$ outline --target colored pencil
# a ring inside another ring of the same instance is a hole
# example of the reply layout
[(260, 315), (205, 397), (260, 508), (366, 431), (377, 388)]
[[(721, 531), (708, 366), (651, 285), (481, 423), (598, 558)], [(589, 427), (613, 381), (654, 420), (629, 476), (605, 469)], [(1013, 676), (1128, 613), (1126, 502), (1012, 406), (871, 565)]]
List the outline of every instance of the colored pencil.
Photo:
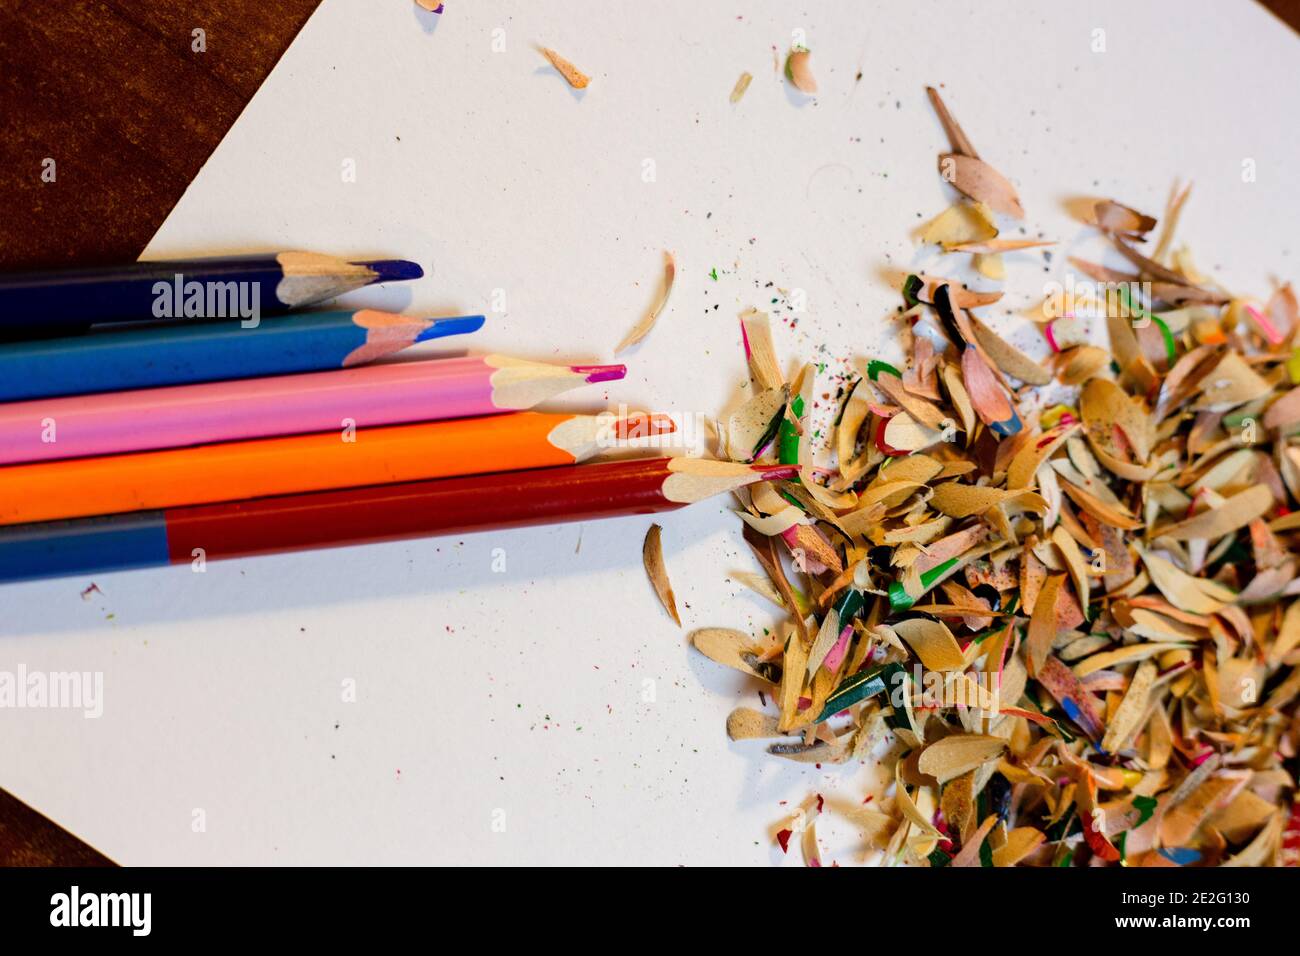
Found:
[(373, 283), (417, 279), (424, 274), (419, 264), (403, 260), (354, 261), (308, 252), (284, 252), (273, 254), (138, 262), (120, 265), (69, 270), (54, 270), (0, 275), (0, 331), (23, 334), (49, 334), (53, 330), (81, 327), (102, 323), (171, 319), (249, 318), (275, 314), (319, 302)]
[(372, 542), (666, 511), (762, 480), (793, 477), (796, 466), (733, 464), (681, 458), (657, 458), (528, 470), (321, 492), (30, 525), (0, 529), (0, 582), (115, 571)]
[(673, 430), (672, 421), (664, 416), (573, 415), (518, 412), (505, 415), (350, 430), (346, 427), (331, 432), (120, 455), (0, 467), (0, 524), (14, 524), (313, 491), (575, 463), (590, 457), (631, 435), (656, 434)]
[(344, 368), (368, 363), (419, 342), (476, 331), (484, 324), (483, 316), (427, 319), (370, 310), (303, 313), (265, 321), (254, 328), (244, 328), (238, 320), (106, 330), (79, 336), (0, 344), (0, 401), (12, 401)]
[(350, 369), (0, 404), (0, 464), (46, 461), (339, 429), (349, 419), (359, 427), (476, 416), (525, 409), (579, 385), (622, 379), (626, 366), (559, 366), (491, 355), (368, 366)]

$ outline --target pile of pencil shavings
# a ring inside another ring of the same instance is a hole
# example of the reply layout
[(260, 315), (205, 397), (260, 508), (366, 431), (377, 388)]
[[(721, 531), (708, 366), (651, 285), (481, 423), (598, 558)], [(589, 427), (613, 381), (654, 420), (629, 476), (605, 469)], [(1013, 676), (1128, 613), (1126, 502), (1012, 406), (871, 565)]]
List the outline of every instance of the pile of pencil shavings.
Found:
[[(1282, 285), (1263, 305), (1227, 294), (1196, 272), (1185, 252), (1166, 253), (1185, 191), (1172, 199), (1163, 238), (1149, 256), (1136, 251), (1156, 221), (1113, 201), (1096, 204), (1096, 225), (1137, 270), (1131, 274), (1075, 263), (1103, 284), (1096, 317), (1109, 334), (1110, 351), (1090, 343), (1079, 317), (1045, 303), (1044, 332), (1054, 354), (1048, 367), (1012, 346), (967, 311), (998, 298), (936, 277), (910, 275), (902, 290), (911, 361), (903, 371), (878, 360), (863, 365), (837, 407), (828, 467), (813, 464), (813, 367), (785, 382), (764, 314), (750, 313), (741, 320), (754, 394), (725, 425), (726, 453), (732, 460), (797, 463), (799, 479), (758, 483), (740, 494), (745, 535), (764, 573), (733, 575), (787, 612), (781, 628), (760, 637), (721, 627), (695, 632), (696, 649), (763, 682), (765, 709), (739, 708), (726, 721), (731, 739), (765, 738), (773, 755), (818, 764), (893, 758), (893, 787), (846, 812), (882, 863), (940, 866), (1260, 866), (1295, 862), (1300, 816), (1293, 813), (1300, 685), (1300, 566), (1297, 561), (1300, 489), (1300, 318), (1292, 289)], [(979, 226), (952, 246), (980, 257), (1001, 255), (988, 199), (1017, 214), (1013, 190), (975, 158), (955, 184), (966, 196), (931, 231)], [(835, 811), (817, 794), (776, 837), (783, 850), (798, 830), (806, 862), (821, 866), (817, 814)], [(973, 158), (974, 151), (933, 94), (954, 146), (951, 156)], [(1039, 400), (1050, 389), (1067, 397), (1050, 406)]]

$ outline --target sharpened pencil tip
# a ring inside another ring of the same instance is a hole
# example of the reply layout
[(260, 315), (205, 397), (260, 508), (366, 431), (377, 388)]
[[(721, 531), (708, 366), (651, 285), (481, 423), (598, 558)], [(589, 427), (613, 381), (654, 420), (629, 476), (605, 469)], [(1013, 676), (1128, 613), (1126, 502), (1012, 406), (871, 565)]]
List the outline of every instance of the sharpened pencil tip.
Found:
[(375, 260), (356, 262), (351, 264), (365, 266), (377, 274), (371, 283), (412, 280), (422, 278), (425, 272), (418, 263), (412, 261), (396, 259), (389, 260)]
[(433, 319), (430, 326), (419, 334), (415, 339), (416, 343), (449, 336), (472, 333), (479, 330), (485, 324), (485, 318), (481, 315)]
[(626, 376), (626, 366), (621, 364), (609, 365), (569, 366), (572, 372), (585, 376), (588, 383), (597, 383), (621, 380)]

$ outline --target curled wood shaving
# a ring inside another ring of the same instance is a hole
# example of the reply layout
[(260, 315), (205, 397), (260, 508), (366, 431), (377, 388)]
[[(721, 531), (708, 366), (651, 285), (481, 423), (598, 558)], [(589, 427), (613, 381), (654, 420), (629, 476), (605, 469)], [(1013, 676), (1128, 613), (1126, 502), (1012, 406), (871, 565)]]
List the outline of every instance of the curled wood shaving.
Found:
[(926, 93), (948, 136), (952, 152), (976, 159), (980, 158), (973, 146), (960, 126), (951, 114), (935, 87), (926, 86)]
[(733, 740), (739, 740), (777, 737), (781, 735), (777, 728), (777, 718), (753, 709), (744, 707), (733, 710), (727, 719), (726, 726), (728, 737)]
[(930, 745), (921, 753), (918, 763), (920, 772), (933, 777), (941, 784), (980, 767), (987, 762), (998, 757), (1008, 745), (1005, 739), (986, 735), (970, 734), (948, 736)]
[(1007, 835), (1006, 842), (1000, 847), (993, 850), (992, 858), (994, 867), (1012, 867), (1029, 856), (1042, 845), (1047, 837), (1040, 830), (1029, 826), (1013, 828)]
[(803, 512), (795, 506), (787, 506), (768, 516), (757, 516), (744, 512), (740, 512), (740, 516), (749, 526), (765, 536), (783, 535), (795, 527), (804, 523), (805, 517)]
[(1023, 218), (1024, 212), (1014, 188), (996, 169), (981, 160), (970, 141), (951, 113), (935, 88), (927, 86), (927, 94), (948, 137), (953, 152), (939, 156), (940, 175), (960, 191), (978, 202), (986, 203), (995, 210), (1017, 218)]
[(771, 537), (763, 535), (746, 525), (744, 536), (778, 592), (787, 608), (798, 609), (793, 619), (804, 644), (811, 642), (805, 619), (806, 602), (800, 602), (792, 589), (781, 565), (775, 540)]
[(948, 249), (955, 249), (969, 244), (986, 242), (999, 234), (989, 208), (979, 203), (960, 202), (951, 206), (922, 229), (920, 236), (922, 242), (941, 245)]
[(941, 175), (962, 193), (978, 203), (983, 203), (994, 211), (1019, 219), (1024, 218), (1024, 211), (1014, 187), (1004, 176), (991, 166), (979, 159), (955, 153), (940, 154), (939, 167)]
[(952, 860), (950, 865), (954, 867), (971, 867), (983, 865), (980, 856), (981, 849), (987, 836), (1000, 819), (995, 815), (989, 815), (981, 824), (978, 830), (965, 841), (960, 851)]
[(1079, 427), (1077, 422), (1059, 426), (1022, 447), (1008, 467), (1006, 475), (1006, 485), (1011, 491), (1030, 487), (1035, 475), (1043, 463), (1057, 451), (1077, 432)]
[(1123, 315), (1120, 310), (1111, 309), (1107, 315), (1107, 328), (1115, 361), (1118, 365), (1123, 376), (1134, 383), (1140, 393), (1147, 394), (1158, 384), (1158, 376), (1151, 363), (1143, 353), (1132, 326), (1132, 319)]
[(1095, 204), (1096, 225), (1104, 231), (1122, 234), (1131, 239), (1139, 239), (1156, 226), (1157, 222), (1154, 218), (1145, 215), (1129, 207), (1111, 200), (1102, 200)]
[(541, 52), (564, 78), (573, 89), (585, 89), (590, 81), (589, 77), (581, 71), (569, 61), (551, 49), (543, 47)]
[(865, 388), (861, 388), (860, 378), (852, 388), (851, 393), (845, 405), (839, 422), (836, 426), (836, 441), (841, 473), (846, 476), (854, 465), (858, 439), (863, 425), (871, 411)]
[(1051, 374), (1027, 355), (1004, 340), (991, 328), (981, 320), (972, 315), (970, 321), (976, 337), (983, 349), (1002, 371), (1028, 384), (1040, 386), (1049, 384), (1052, 380)]
[(959, 369), (955, 366), (946, 366), (943, 373), (942, 379), (954, 406), (960, 417), (963, 431), (969, 435), (973, 434), (976, 422), (976, 414), (971, 398)]
[(727, 429), (728, 442), (734, 459), (750, 462), (776, 437), (777, 429), (783, 419), (789, 396), (788, 386), (782, 386), (768, 389), (754, 396), (732, 415), (728, 422)]
[(1149, 416), (1136, 401), (1111, 381), (1104, 379), (1090, 379), (1084, 387), (1080, 399), (1080, 410), (1090, 446), (1099, 461), (1112, 472), (1131, 481), (1145, 481), (1153, 477), (1155, 469), (1146, 465), (1149, 446)]
[(1159, 827), (1161, 840), (1167, 845), (1178, 846), (1188, 841), (1207, 816), (1229, 803), (1249, 779), (1249, 775), (1224, 771), (1207, 779), (1197, 787), (1184, 799), (1162, 816)]
[(647, 574), (662, 605), (679, 627), (682, 624), (675, 605), (675, 598), (667, 574), (663, 558), (661, 541), (662, 527), (657, 524), (652, 524), (647, 533), (643, 545), (643, 561)]
[(1221, 505), (1175, 523), (1156, 529), (1156, 536), (1179, 541), (1198, 539), (1216, 539), (1246, 526), (1252, 521), (1267, 513), (1274, 505), (1272, 493), (1265, 485), (1255, 485), (1225, 500)]
[(1192, 183), (1188, 182), (1180, 191), (1176, 182), (1171, 189), (1170, 196), (1166, 209), (1165, 219), (1158, 242), (1151, 256), (1158, 261), (1165, 260), (1184, 206), (1190, 195)]
[(793, 49), (787, 56), (785, 72), (787, 78), (795, 88), (804, 93), (811, 95), (817, 93), (817, 85), (811, 71), (810, 61), (811, 53), (805, 49)]
[(1203, 384), (1201, 396), (1194, 404), (1193, 408), (1213, 411), (1228, 411), (1242, 404), (1262, 398), (1271, 391), (1269, 384), (1249, 366), (1241, 356), (1233, 351), (1224, 354), (1219, 362), (1209, 374)]
[(740, 571), (731, 571), (730, 576), (777, 606), (789, 610), (784, 600), (780, 594), (774, 587), (766, 576), (750, 572)]
[(998, 302), (1003, 296), (1002, 291), (977, 290), (969, 289), (950, 279), (921, 274), (917, 276), (922, 284), (917, 296), (925, 302), (934, 302), (936, 288), (945, 285), (949, 287), (952, 307), (959, 309), (969, 309)]
[(1195, 285), (1180, 273), (1167, 268), (1141, 254), (1119, 236), (1113, 235), (1112, 239), (1117, 250), (1135, 266), (1139, 268), (1140, 275), (1170, 283), (1176, 286), (1190, 286)]
[(956, 518), (964, 518), (984, 514), (997, 505), (1014, 504), (1040, 513), (1046, 510), (1046, 502), (1039, 494), (1026, 490), (1011, 490), (949, 482), (937, 487), (931, 501), (932, 506), (941, 513)]
[(696, 649), (713, 661), (760, 679), (772, 682), (773, 675), (779, 673), (774, 667), (761, 661), (759, 651), (749, 636), (743, 632), (725, 628), (703, 628), (692, 633), (691, 640)]
[(736, 82), (730, 95), (730, 103), (734, 105), (742, 99), (752, 80), (752, 75), (748, 72), (742, 72)]
[(1086, 607), (1089, 603), (1090, 587), (1088, 571), (1078, 545), (1064, 527), (1059, 526), (1052, 531), (1051, 539), (1064, 558), (1067, 569), (1081, 604)]
[(953, 251), (976, 253), (986, 256), (997, 256), (1001, 253), (1019, 251), (1053, 245), (1055, 242), (1039, 240), (1020, 240), (996, 238), (981, 242), (965, 243), (951, 247)]
[[(922, 812), (916, 801), (908, 791), (902, 777), (902, 760), (895, 764), (895, 777), (897, 800), (904, 817), (922, 834), (928, 837), (936, 839), (943, 836), (932, 824), (926, 814)], [(927, 788), (920, 788), (919, 792)]]
[(654, 303), (642, 319), (624, 338), (615, 349), (616, 355), (642, 340), (654, 326), (667, 303), (675, 279), (675, 262), (671, 252), (664, 252), (665, 262), (662, 284)]
[(741, 325), (743, 341), (751, 375), (760, 388), (767, 389), (777, 388), (785, 384), (772, 340), (769, 315), (755, 310), (750, 310), (741, 317)]
[(880, 373), (871, 384), (894, 402), (902, 407), (913, 420), (931, 430), (942, 430), (947, 419), (943, 412), (932, 403), (907, 391), (902, 378), (887, 371)]
[(882, 437), (884, 444), (890, 449), (896, 452), (912, 452), (931, 447), (942, 440), (942, 433), (935, 429), (929, 428), (917, 421), (909, 413), (901, 412), (889, 418), (885, 425)]
[(1073, 386), (1082, 385), (1092, 378), (1101, 374), (1111, 360), (1111, 356), (1103, 349), (1094, 346), (1082, 345), (1061, 353), (1061, 360), (1059, 378), (1063, 384)]
[(1205, 615), (1217, 613), (1233, 602), (1236, 596), (1231, 590), (1214, 582), (1188, 574), (1166, 559), (1145, 549), (1139, 544), (1137, 550), (1155, 585), (1172, 604), (1182, 610)]
[(796, 634), (786, 639), (781, 682), (778, 691), (778, 701), (780, 709), (779, 729), (783, 732), (789, 731), (806, 723), (813, 715), (809, 712), (805, 718), (801, 714), (812, 710), (809, 706), (801, 712), (800, 704), (805, 683), (807, 659), (807, 645)]
[(975, 412), (986, 425), (999, 425), (1015, 419), (1016, 415), (1007, 394), (998, 383), (988, 365), (975, 348), (967, 348), (962, 352), (961, 368), (964, 384)]
[(1148, 697), (1157, 674), (1157, 668), (1153, 661), (1147, 660), (1139, 665), (1132, 678), (1121, 702), (1110, 722), (1101, 744), (1102, 750), (1111, 753), (1122, 749), (1136, 730), (1147, 707)]
[(1064, 579), (1064, 575), (1050, 575), (1037, 593), (1030, 621), (1027, 642), (1027, 651), (1030, 674), (1038, 675), (1051, 650), (1057, 635), (1057, 614), (1056, 610), (1060, 586)]
[(951, 632), (942, 622), (917, 618), (894, 623), (891, 630), (911, 648), (925, 667), (931, 670), (940, 671), (959, 669), (965, 665), (965, 657)]
[[(1000, 253), (977, 252), (972, 256), (972, 264), (975, 269), (987, 278), (999, 281), (1006, 279), (1005, 261)], [(966, 244), (952, 248), (957, 251), (969, 250), (980, 245), (988, 245), (998, 240), (991, 240), (986, 244)]]

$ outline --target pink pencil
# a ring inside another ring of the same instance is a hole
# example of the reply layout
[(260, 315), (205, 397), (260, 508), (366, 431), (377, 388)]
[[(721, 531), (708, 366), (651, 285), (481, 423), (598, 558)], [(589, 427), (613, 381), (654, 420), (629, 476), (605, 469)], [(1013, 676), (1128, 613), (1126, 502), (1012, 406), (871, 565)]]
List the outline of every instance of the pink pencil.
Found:
[(0, 404), (0, 464), (91, 456), (347, 428), (474, 416), (530, 408), (542, 401), (580, 385), (623, 379), (624, 365), (558, 366), (492, 355), (365, 366), (341, 370), (237, 380)]

